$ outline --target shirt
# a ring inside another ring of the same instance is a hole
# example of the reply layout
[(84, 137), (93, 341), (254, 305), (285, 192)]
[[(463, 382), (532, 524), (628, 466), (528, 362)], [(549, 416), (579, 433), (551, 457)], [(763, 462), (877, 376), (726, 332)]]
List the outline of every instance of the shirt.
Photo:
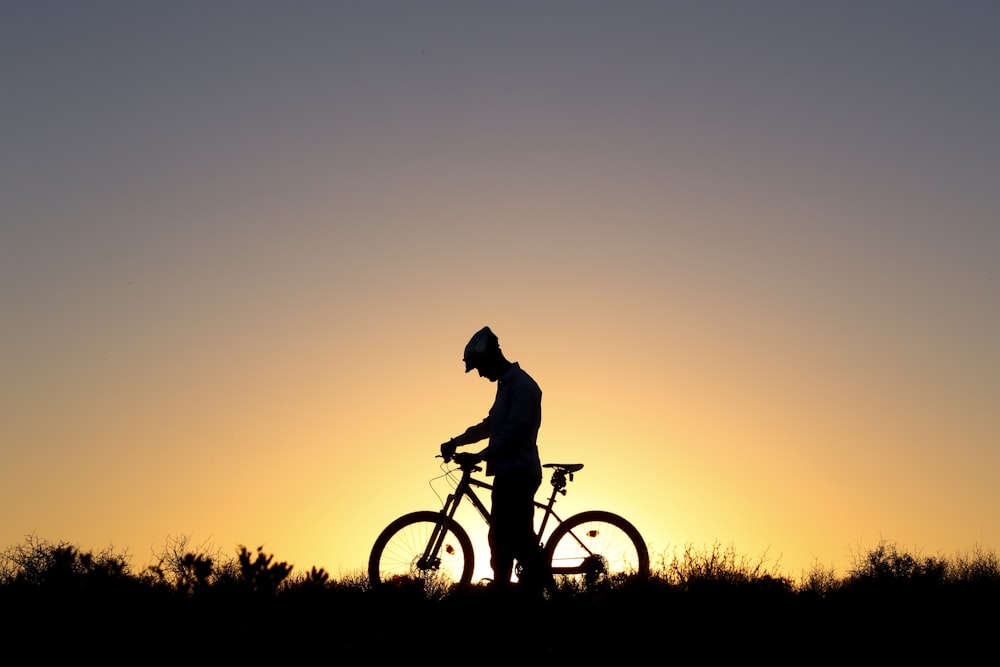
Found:
[(498, 381), (496, 399), (487, 417), (479, 424), (468, 429), (464, 435), (468, 443), (489, 437), (489, 444), (481, 454), (487, 464), (486, 475), (514, 472), (527, 472), (541, 477), (542, 473), (537, 444), (537, 435), (541, 422), (541, 391), (537, 383), (514, 362)]

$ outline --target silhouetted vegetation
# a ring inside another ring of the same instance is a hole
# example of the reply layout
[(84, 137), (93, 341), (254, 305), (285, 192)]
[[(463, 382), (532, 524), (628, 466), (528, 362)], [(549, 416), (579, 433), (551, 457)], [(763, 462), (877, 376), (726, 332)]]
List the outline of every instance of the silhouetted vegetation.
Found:
[[(994, 551), (978, 547), (950, 558), (917, 555), (887, 541), (857, 555), (844, 577), (818, 565), (795, 581), (781, 572), (777, 563), (742, 556), (731, 546), (687, 547), (671, 555), (662, 555), (648, 580), (620, 577), (595, 581), (564, 581), (545, 599), (499, 598), (482, 585), (429, 591), (417, 584), (371, 589), (363, 574), (334, 578), (318, 567), (302, 572), (264, 552), (240, 546), (232, 557), (207, 545), (192, 545), (187, 537), (169, 538), (155, 565), (134, 572), (130, 555), (109, 548), (96, 553), (32, 536), (0, 553), (0, 602), (9, 637), (62, 656), (112, 655), (129, 647), (156, 652), (157, 661), (190, 657), (304, 659), (321, 654), (339, 661), (413, 656), (417, 647), (439, 646), (451, 653), (466, 649), (496, 658), (521, 656), (525, 650), (550, 658), (642, 656), (651, 651), (695, 645), (705, 658), (761, 656), (811, 660), (819, 655), (897, 658), (946, 647), (950, 657), (975, 654), (992, 636), (1000, 587), (1000, 561)], [(517, 627), (519, 632), (498, 646), (487, 643), (482, 632), (491, 627)]]

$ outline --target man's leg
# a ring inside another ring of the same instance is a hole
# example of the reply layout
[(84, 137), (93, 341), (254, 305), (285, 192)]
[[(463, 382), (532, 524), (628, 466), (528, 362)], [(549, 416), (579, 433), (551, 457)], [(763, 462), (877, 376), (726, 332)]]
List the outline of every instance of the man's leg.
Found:
[(515, 477), (509, 474), (495, 476), (493, 484), (491, 516), (489, 535), (489, 540), (491, 551), (491, 565), (494, 571), (494, 586), (505, 586), (510, 583), (517, 542), (516, 522), (517, 492), (517, 485)]
[(541, 483), (541, 478), (528, 475), (520, 479), (517, 520), (517, 538), (515, 556), (521, 568), (520, 583), (525, 587), (541, 591), (548, 579), (546, 572), (538, 539), (534, 531), (534, 496)]
[(530, 474), (509, 473), (495, 477), (491, 516), (490, 539), (494, 580), (499, 586), (510, 582), (515, 557), (520, 564), (523, 572), (538, 572), (542, 561), (534, 531), (534, 495), (540, 485), (541, 479)]

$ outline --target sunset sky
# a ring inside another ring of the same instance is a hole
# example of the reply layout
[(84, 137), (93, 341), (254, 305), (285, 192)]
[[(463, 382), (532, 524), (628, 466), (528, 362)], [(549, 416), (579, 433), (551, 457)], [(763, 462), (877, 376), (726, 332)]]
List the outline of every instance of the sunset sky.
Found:
[(765, 557), (795, 578), (816, 562), (843, 575), (855, 554), (884, 538), (929, 556), (1000, 545), (1000, 3), (967, 1), (695, 2), (13, 2), (0, 5), (0, 448), (0, 548), (38, 538), (130, 552), (141, 567), (174, 535), (233, 554), (240, 543), (337, 576), (362, 570), (377, 532), (400, 513), (440, 507), (438, 445), (487, 414), (496, 386), (464, 370), (461, 351), (473, 331), (490, 324), (508, 358), (519, 362), (543, 387), (542, 461), (584, 463), (560, 509), (610, 509), (634, 521), (656, 556), (686, 545), (732, 544), (738, 553)]

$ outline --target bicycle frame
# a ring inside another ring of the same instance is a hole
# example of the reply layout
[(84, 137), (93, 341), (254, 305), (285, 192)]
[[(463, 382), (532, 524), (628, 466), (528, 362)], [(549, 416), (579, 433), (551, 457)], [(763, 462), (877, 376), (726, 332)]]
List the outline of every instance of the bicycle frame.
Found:
[[(454, 491), (448, 495), (439, 515), (449, 519), (438, 523), (433, 532), (423, 555), (419, 562), (421, 568), (435, 567), (440, 563), (437, 556), (442, 548), (447, 526), (454, 521), (455, 514), (463, 498), (467, 497), (488, 525), (491, 519), (489, 511), (476, 493), (475, 488), (492, 491), (493, 485), (471, 476), (475, 472), (481, 472), (480, 466), (461, 466), (462, 476)], [(552, 476), (552, 492), (545, 504), (533, 500), (535, 508), (545, 510), (536, 536), (541, 548), (541, 540), (550, 517), (556, 521), (556, 525), (561, 524), (563, 520), (553, 509), (557, 494), (561, 493), (565, 496), (566, 474), (572, 479), (572, 471), (557, 467)], [(587, 571), (586, 564), (575, 567), (552, 568), (552, 574), (581, 574)], [(570, 531), (573, 538), (590, 553), (583, 541)]]

